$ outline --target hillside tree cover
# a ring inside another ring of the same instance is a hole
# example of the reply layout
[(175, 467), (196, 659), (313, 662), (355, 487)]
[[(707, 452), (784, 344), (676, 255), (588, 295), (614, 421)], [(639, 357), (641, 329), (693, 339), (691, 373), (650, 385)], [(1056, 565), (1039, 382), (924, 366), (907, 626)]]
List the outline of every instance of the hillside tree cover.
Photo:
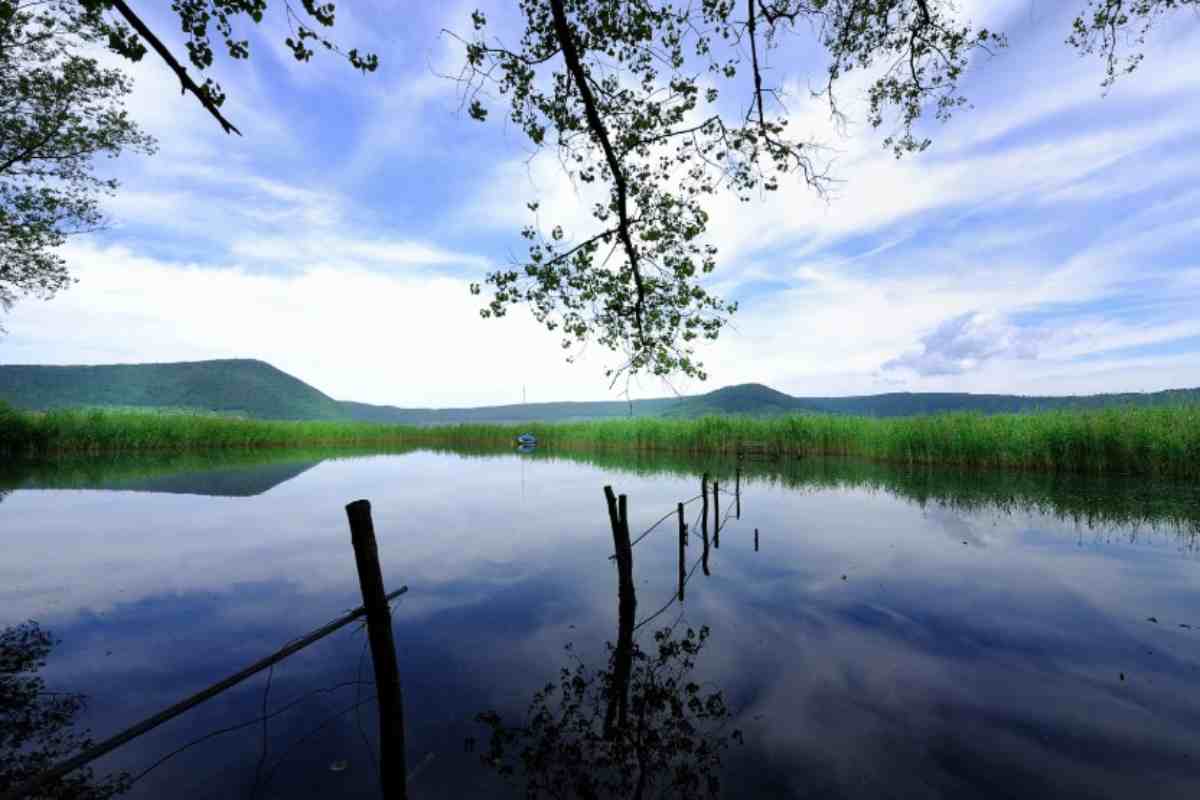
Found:
[[(744, 199), (773, 191), (785, 180), (799, 180), (821, 193), (830, 185), (819, 144), (790, 129), (779, 76), (770, 70), (772, 57), (814, 46), (825, 61), (823, 86), (816, 91), (835, 117), (841, 114), (836, 88), (848, 73), (868, 72), (868, 120), (887, 131), (883, 143), (899, 157), (922, 151), (932, 143), (918, 124), (927, 114), (944, 121), (968, 104), (959, 84), (973, 58), (1006, 46), (1004, 33), (975, 27), (945, 0), (516, 0), (524, 31), (512, 46), (489, 32), (489, 20), (479, 10), (471, 14), (461, 81), (470, 117), (484, 121), (499, 93), (508, 116), (537, 148), (554, 148), (574, 180), (603, 187), (608, 197), (591, 208), (596, 229), (581, 234), (556, 225), (529, 224), (521, 233), (528, 241), (527, 259), (488, 274), (472, 291), (489, 294), (482, 315), (495, 318), (522, 304), (561, 339), (565, 350), (593, 340), (623, 357), (608, 373), (615, 376), (645, 372), (706, 377), (694, 350), (697, 339), (716, 339), (737, 307), (702, 286), (702, 278), (716, 268), (718, 252), (708, 239), (708, 198), (727, 190)], [(205, 74), (219, 49), (236, 61), (251, 54), (238, 25), (260, 23), (270, 8), (286, 16), (291, 33), (284, 42), (298, 61), (308, 61), (318, 49), (338, 54), (363, 73), (377, 69), (378, 55), (343, 50), (324, 33), (335, 24), (336, 4), (314, 0), (172, 0), (171, 9), (184, 33), (188, 60), (204, 80), (199, 84), (125, 0), (74, 0), (113, 51), (136, 61), (153, 49), (227, 133), (241, 133), (221, 112), (225, 93)], [(1105, 87), (1139, 66), (1147, 34), (1167, 13), (1196, 10), (1199, 0), (1075, 0), (1083, 5), (1065, 40), (1084, 54), (1098, 54), (1105, 64)]]

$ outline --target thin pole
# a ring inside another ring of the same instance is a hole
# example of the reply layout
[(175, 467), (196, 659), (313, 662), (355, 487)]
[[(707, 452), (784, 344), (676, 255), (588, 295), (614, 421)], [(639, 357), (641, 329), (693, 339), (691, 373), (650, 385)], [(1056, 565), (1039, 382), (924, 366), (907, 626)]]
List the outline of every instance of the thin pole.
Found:
[(387, 604), (369, 501), (357, 500), (347, 505), (346, 509), (364, 606), (367, 610), (367, 629), (375, 675), (378, 701), (380, 742), (380, 780), (384, 800), (407, 800), (407, 778), (403, 703), (392, 630), (390, 608)]
[(681, 501), (677, 506), (678, 521), (679, 529), (679, 555), (678, 576), (679, 580), (678, 589), (678, 598), (681, 603), (684, 601), (685, 593), (686, 571), (687, 526), (684, 517), (684, 505)]
[(714, 479), (713, 484), (714, 521), (714, 531), (713, 544), (714, 548), (719, 549), (720, 520), (719, 503), (719, 482)]
[(708, 564), (709, 550), (708, 525), (708, 491), (707, 484), (709, 475), (705, 472), (702, 476), (702, 511), (701, 516), (703, 548), (702, 557), (702, 566), (704, 574), (707, 576), (711, 575)]
[(740, 520), (740, 466), (735, 468), (735, 497), (736, 507), (735, 518)]
[[(220, 693), (238, 684), (366, 615), (366, 607), (360, 607), (316, 630), (232, 675), (103, 741), (87, 749), (78, 755), (16, 787), (3, 795), (0, 800), (17, 800), (33, 794), (40, 788), (101, 757), (130, 741), (154, 729)], [(403, 586), (384, 598), (389, 601), (407, 592), (407, 586)]]
[(759, 551), (759, 532), (757, 528), (755, 528), (754, 537), (754, 551), (757, 552)]

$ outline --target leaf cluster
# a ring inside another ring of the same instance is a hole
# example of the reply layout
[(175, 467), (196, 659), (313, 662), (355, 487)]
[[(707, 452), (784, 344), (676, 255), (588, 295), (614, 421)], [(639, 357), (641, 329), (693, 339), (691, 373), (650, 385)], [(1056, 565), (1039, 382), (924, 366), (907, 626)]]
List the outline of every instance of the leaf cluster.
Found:
[[(1066, 41), (1085, 55), (1099, 54), (1105, 65), (1104, 89), (1111, 87), (1118, 77), (1135, 72), (1144, 57), (1143, 46), (1156, 21), (1169, 12), (1190, 8), (1194, 11), (1200, 8), (1200, 0), (1088, 0), (1085, 10), (1074, 19), (1071, 32)], [(1132, 45), (1132, 51), (1122, 56), (1122, 45)]]
[[(262, 22), (270, 0), (171, 0), (170, 8), (178, 20), (190, 63), (202, 73), (214, 65), (214, 48), (221, 49), (233, 60), (243, 60), (250, 56), (250, 42), (235, 28), (240, 17), (256, 25)], [(283, 42), (297, 61), (306, 62), (312, 58), (315, 46), (342, 56), (356, 69), (364, 73), (374, 72), (378, 66), (378, 55), (353, 48), (346, 51), (322, 32), (335, 25), (336, 7), (333, 2), (320, 3), (315, 0), (301, 0), (299, 9), (289, 0), (280, 0), (290, 32)], [(139, 61), (147, 51), (145, 36), (130, 28), (126, 17), (102, 14), (125, 5), (114, 0), (78, 0), (99, 16), (101, 29), (106, 36), (111, 50), (133, 61)], [(203, 98), (219, 109), (227, 96), (218, 83), (208, 76), (200, 88)]]

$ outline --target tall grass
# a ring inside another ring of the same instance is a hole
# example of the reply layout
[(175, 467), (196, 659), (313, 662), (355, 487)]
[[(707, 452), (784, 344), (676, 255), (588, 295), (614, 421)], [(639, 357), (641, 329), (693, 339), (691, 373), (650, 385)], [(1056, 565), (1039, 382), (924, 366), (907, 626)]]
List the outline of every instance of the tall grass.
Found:
[(1200, 478), (1200, 405), (1182, 405), (995, 415), (956, 413), (897, 418), (876, 418), (830, 415), (801, 415), (761, 418), (729, 416), (682, 420), (652, 418), (535, 425), (464, 425), (429, 427), (336, 422), (279, 422), (194, 415), (95, 410), (30, 413), (0, 407), (0, 452), (8, 456), (41, 456), (67, 452), (176, 451), (211, 449), (316, 446), (509, 446), (518, 432), (533, 431), (543, 448), (568, 450), (669, 452), (729, 456), (749, 447), (777, 457), (853, 456), (912, 465), (942, 464), (974, 468), (994, 468)]

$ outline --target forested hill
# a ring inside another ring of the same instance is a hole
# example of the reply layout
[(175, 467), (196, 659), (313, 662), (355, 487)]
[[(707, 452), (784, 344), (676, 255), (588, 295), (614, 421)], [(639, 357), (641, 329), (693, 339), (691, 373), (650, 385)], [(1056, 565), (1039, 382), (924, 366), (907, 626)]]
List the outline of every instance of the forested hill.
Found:
[(41, 410), (53, 408), (91, 406), (121, 406), (200, 410), (268, 419), (342, 419), (345, 415), (342, 405), (311, 386), (263, 361), (244, 359), (229, 359), (192, 362), (89, 366), (54, 366), (0, 365), (0, 399), (20, 408)]
[(260, 360), (235, 359), (177, 363), (93, 366), (0, 366), (0, 400), (19, 408), (41, 410), (54, 408), (111, 406), (195, 410), (265, 419), (352, 420), (423, 425), (436, 424), (587, 420), (629, 416), (694, 417), (709, 414), (764, 415), (813, 412), (881, 416), (901, 416), (959, 410), (993, 413), (1135, 404), (1148, 405), (1200, 402), (1200, 389), (1182, 389), (1143, 394), (1112, 394), (1058, 397), (948, 393), (896, 393), (849, 397), (795, 397), (759, 384), (736, 385), (696, 396), (626, 401), (540, 403), (456, 409), (404, 408), (338, 401), (298, 379)]

